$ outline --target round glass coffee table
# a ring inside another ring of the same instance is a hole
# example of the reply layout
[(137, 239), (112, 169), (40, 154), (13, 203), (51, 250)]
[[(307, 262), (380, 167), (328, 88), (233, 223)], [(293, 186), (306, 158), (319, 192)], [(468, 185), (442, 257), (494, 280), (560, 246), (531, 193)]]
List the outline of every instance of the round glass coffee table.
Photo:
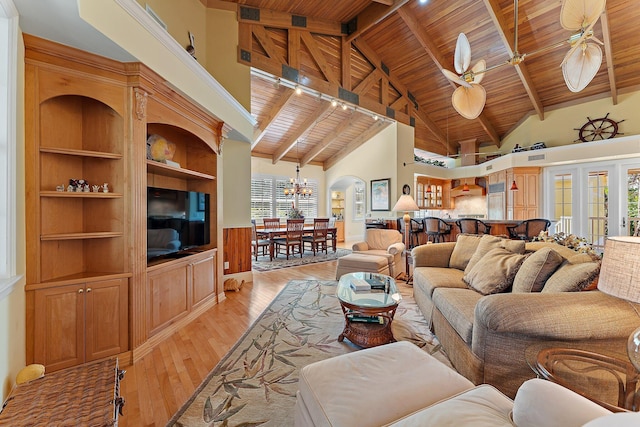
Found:
[[(337, 340), (341, 342), (346, 338), (358, 346), (367, 348), (389, 343), (395, 341), (392, 333), (391, 326), (395, 312), (402, 297), (399, 293), (394, 279), (385, 275), (374, 273), (357, 272), (345, 274), (340, 278), (336, 293), (345, 317), (345, 327)], [(354, 286), (366, 283), (372, 288), (367, 290), (355, 290)]]

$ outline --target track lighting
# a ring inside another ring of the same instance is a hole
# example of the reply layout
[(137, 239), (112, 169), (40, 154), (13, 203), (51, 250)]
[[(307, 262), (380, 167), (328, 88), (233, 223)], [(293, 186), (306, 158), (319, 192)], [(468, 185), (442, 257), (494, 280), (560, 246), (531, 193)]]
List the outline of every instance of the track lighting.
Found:
[(336, 100), (334, 99), (332, 99), (331, 102), (332, 107), (336, 107), (338, 104)]
[(341, 108), (342, 106), (342, 110), (346, 111), (348, 107), (347, 106), (345, 103), (342, 103)]
[(295, 88), (295, 93), (298, 95), (302, 94), (302, 88), (300, 86), (296, 85)]

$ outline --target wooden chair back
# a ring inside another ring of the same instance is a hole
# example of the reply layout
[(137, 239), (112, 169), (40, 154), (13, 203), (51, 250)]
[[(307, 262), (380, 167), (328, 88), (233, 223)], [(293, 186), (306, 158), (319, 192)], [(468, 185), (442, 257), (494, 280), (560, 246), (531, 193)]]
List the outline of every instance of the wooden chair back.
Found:
[(264, 228), (267, 229), (275, 229), (280, 228), (280, 218), (264, 218), (263, 220)]

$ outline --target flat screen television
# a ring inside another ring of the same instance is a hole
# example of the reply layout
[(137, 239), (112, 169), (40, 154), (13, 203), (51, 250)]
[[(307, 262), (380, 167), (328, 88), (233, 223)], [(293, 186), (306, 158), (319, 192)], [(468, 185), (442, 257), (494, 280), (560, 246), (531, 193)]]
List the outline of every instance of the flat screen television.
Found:
[(185, 251), (209, 244), (210, 240), (210, 218), (209, 211), (210, 195), (202, 192), (186, 191), (162, 188), (148, 187), (147, 196), (147, 260), (161, 257), (170, 258), (186, 255)]

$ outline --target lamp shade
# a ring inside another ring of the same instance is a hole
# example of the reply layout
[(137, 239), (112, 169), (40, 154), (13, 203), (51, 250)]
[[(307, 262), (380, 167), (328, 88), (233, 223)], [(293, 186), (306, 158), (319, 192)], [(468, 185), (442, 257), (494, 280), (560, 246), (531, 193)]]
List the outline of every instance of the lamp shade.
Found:
[(410, 211), (418, 211), (419, 207), (414, 200), (410, 195), (402, 194), (395, 205), (392, 210), (395, 211), (407, 212)]
[(604, 251), (600, 274), (598, 284), (598, 289), (603, 292), (613, 296), (637, 303), (640, 303), (640, 237), (621, 236), (607, 238)]

